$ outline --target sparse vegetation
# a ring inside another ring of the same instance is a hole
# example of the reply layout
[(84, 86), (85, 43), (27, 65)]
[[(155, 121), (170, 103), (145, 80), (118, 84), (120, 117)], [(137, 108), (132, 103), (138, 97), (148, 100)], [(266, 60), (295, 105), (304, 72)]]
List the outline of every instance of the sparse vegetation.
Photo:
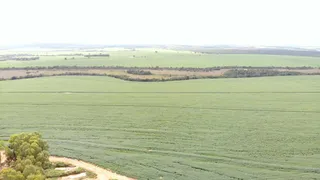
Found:
[(55, 168), (66, 167), (70, 167), (71, 165), (72, 164), (68, 164), (63, 162), (54, 162), (53, 164), (52, 162), (52, 167)]
[[(75, 169), (68, 171), (58, 170), (52, 169), (48, 169), (45, 173), (47, 178), (57, 178), (67, 176), (78, 174), (86, 172), (86, 173), (90, 171), (88, 171), (82, 168), (75, 168)], [(97, 177), (96, 176), (96, 174), (91, 172), (89, 173), (90, 177), (88, 176), (86, 177), (91, 178)]]

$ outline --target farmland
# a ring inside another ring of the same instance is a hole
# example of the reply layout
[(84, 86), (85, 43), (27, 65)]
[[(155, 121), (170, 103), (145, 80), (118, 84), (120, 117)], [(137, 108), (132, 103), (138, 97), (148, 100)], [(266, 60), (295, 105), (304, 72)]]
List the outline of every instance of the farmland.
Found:
[[(91, 162), (121, 174), (140, 179), (244, 179), (311, 179), (320, 177), (320, 129), (320, 76), (296, 76), (294, 77), (276, 77), (200, 80), (165, 82), (132, 82), (106, 77), (50, 77), (0, 82), (0, 139), (7, 139), (9, 135), (23, 131), (40, 131), (49, 143), (52, 154), (76, 158)], [(289, 57), (295, 59), (303, 59), (295, 61), (259, 61), (259, 66), (263, 64), (288, 63), (292, 66), (317, 66), (318, 61), (303, 57)], [(160, 63), (164, 66), (179, 65), (178, 61), (152, 61), (155, 65)], [(17, 66), (27, 66), (23, 63), (35, 63), (36, 61), (17, 62)], [(140, 62), (128, 61), (122, 63), (132, 63), (139, 66)], [(43, 62), (48, 66), (57, 60)], [(207, 66), (207, 64), (198, 62), (198, 66)], [(246, 61), (239, 61), (244, 66)], [(250, 60), (251, 65), (257, 63)]]
[[(188, 51), (181, 51), (162, 49), (157, 49), (145, 48), (130, 50), (132, 49), (116, 49), (111, 48), (107, 49), (85, 50), (65, 51), (52, 50), (37, 52), (32, 52), (0, 51), (0, 55), (16, 53), (25, 53), (40, 57), (40, 60), (20, 61), (12, 60), (4, 61), (0, 61), (0, 68), (11, 67), (60, 66), (103, 66), (150, 67), (204, 67), (227, 66), (246, 66), (263, 67), (267, 66), (286, 67), (286, 66), (293, 67), (300, 67), (305, 66), (316, 67), (320, 67), (320, 57), (293, 56), (283, 55), (242, 54), (210, 54)], [(83, 57), (86, 55), (110, 53), (110, 57)]]

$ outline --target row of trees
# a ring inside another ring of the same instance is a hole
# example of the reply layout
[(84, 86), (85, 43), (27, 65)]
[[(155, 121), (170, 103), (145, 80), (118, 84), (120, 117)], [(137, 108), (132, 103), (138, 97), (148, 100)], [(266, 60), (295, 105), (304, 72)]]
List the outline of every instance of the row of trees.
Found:
[(8, 142), (9, 144), (3, 148), (5, 148), (5, 153), (7, 158), (6, 162), (9, 167), (5, 168), (0, 171), (0, 179), (3, 180), (44, 180), (45, 178), (44, 170), (50, 168), (51, 164), (49, 160), (48, 144), (44, 141), (39, 133), (23, 133), (11, 136)]
[(214, 71), (222, 69), (265, 69), (270, 70), (274, 69), (293, 70), (316, 69), (320, 69), (320, 68), (303, 66), (301, 67), (271, 67), (273, 66), (267, 67), (261, 67), (241, 66), (223, 66), (211, 67), (203, 68), (183, 67), (161, 67), (157, 66), (153, 67), (135, 67), (115, 66), (54, 66), (44, 67), (38, 66), (36, 67), (26, 67), (20, 68), (14, 67), (4, 68), (0, 68), (0, 70), (11, 70), (9, 69), (18, 70), (30, 70), (51, 69), (118, 69), (129, 70), (127, 69), (133, 70), (131, 69), (140, 70), (175, 70), (182, 71), (203, 72), (207, 72)]
[(255, 77), (272, 76), (287, 76), (296, 75), (300, 75), (303, 73), (292, 71), (282, 71), (263, 69), (234, 69), (226, 72), (223, 76), (229, 78), (233, 78), (250, 77)]
[(125, 71), (129, 74), (140, 75), (151, 75), (153, 74), (149, 71), (137, 69), (132, 69)]
[(3, 60), (1, 61), (10, 60), (25, 61), (35, 60), (39, 60), (41, 58), (37, 56), (29, 57), (21, 57), (11, 56), (9, 57), (0, 57), (0, 61)]
[(92, 57), (110, 57), (110, 55), (109, 54), (105, 54), (99, 53), (101, 54), (93, 54), (85, 55), (83, 56), (89, 58)]

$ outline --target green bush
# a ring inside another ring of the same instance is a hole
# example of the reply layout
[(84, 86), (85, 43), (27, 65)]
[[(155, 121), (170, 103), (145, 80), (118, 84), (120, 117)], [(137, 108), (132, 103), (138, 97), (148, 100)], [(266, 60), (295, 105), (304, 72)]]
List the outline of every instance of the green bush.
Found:
[(25, 178), (22, 173), (11, 168), (6, 168), (2, 170), (1, 169), (0, 175), (0, 179), (3, 180), (25, 180)]
[(70, 171), (65, 171), (67, 172), (60, 170), (50, 169), (46, 170), (46, 172), (45, 173), (47, 178), (56, 178), (60, 177), (73, 175), (82, 173), (86, 172), (88, 178), (92, 178), (96, 177), (96, 174), (88, 171), (82, 168), (76, 168)]
[(9, 143), (7, 147), (5, 147), (5, 152), (7, 157), (7, 161), (11, 168), (9, 169), (3, 170), (0, 172), (2, 179), (6, 180), (13, 176), (19, 178), (22, 174), (23, 180), (44, 180), (45, 178), (44, 173), (44, 169), (51, 167), (51, 164), (49, 160), (48, 144), (44, 141), (39, 133), (21, 133), (23, 134), (12, 135), (7, 143)]
[(9, 144), (7, 148), (6, 149), (6, 154), (9, 161), (15, 161), (13, 166), (16, 166), (20, 168), (22, 165), (23, 169), (26, 165), (33, 165), (46, 169), (50, 167), (49, 155), (48, 148), (48, 144), (44, 141), (39, 133), (21, 133), (23, 134), (12, 135), (9, 140)]
[(131, 70), (127, 70), (128, 75), (129, 74), (142, 75), (151, 75), (153, 74), (149, 71), (142, 70), (130, 69)]
[(72, 165), (62, 162), (56, 162), (52, 164), (52, 167), (55, 168), (67, 167), (71, 167)]
[(297, 75), (301, 75), (301, 73), (300, 72), (288, 71), (281, 71), (269, 69), (234, 69), (227, 71), (225, 74), (224, 72), (224, 77), (231, 78), (251, 77), (255, 77), (272, 76), (284, 76)]

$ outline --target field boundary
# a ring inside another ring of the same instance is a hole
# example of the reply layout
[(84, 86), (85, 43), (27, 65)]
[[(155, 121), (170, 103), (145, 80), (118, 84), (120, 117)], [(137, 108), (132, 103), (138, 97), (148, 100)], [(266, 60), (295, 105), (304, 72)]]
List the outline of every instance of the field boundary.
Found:
[(283, 66), (222, 66), (202, 67), (204, 68), (198, 67), (165, 67), (153, 66), (147, 67), (127, 66), (34, 66), (30, 67), (0, 67), (0, 70), (11, 70), (9, 69), (16, 70), (30, 70), (51, 69), (71, 69), (75, 68), (80, 69), (120, 69), (124, 70), (131, 69), (139, 69), (145, 70), (143, 69), (160, 70), (170, 70), (191, 71), (208, 71), (212, 70), (229, 69), (239, 69), (237, 68), (243, 69), (241, 68), (250, 69), (291, 69), (289, 70), (298, 69), (300, 70), (305, 69), (320, 69), (320, 67), (304, 66), (297, 67)]
[(59, 66), (55, 67), (22, 68), (4, 68), (0, 69), (0, 80), (12, 80), (34, 78), (54, 76), (106, 76), (120, 79), (128, 81), (153, 82), (176, 81), (194, 79), (205, 79), (228, 78), (243, 78), (256, 77), (279, 76), (315, 75), (320, 75), (320, 68), (300, 67), (273, 68), (267, 67), (256, 68), (254, 67), (239, 67), (233, 68), (229, 67), (195, 68), (164, 68), (152, 67), (148, 68), (128, 67), (72, 67)]

